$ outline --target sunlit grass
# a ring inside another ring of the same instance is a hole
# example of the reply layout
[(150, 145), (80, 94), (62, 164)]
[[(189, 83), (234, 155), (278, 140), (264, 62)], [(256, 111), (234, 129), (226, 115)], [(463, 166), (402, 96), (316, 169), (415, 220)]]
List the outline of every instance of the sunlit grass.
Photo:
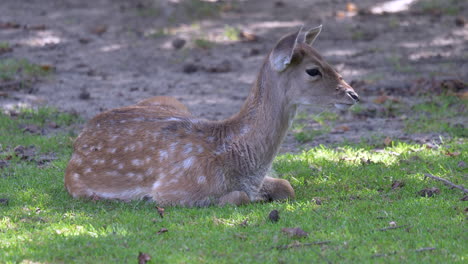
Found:
[[(459, 199), (464, 195), (458, 190), (449, 188), (438, 182), (424, 178), (424, 172), (445, 178), (457, 184), (466, 184), (467, 167), (459, 166), (460, 161), (468, 160), (468, 142), (464, 139), (454, 139), (432, 149), (418, 144), (397, 142), (380, 149), (364, 144), (335, 147), (319, 146), (296, 155), (290, 154), (281, 155), (275, 160), (274, 167), (278, 176), (288, 179), (295, 189), (297, 200), (280, 203), (258, 203), (239, 207), (179, 208), (167, 208), (163, 219), (159, 216), (153, 202), (131, 202), (77, 200), (70, 197), (63, 186), (63, 174), (72, 150), (70, 137), (62, 133), (39, 135), (24, 133), (17, 125), (24, 123), (43, 125), (52, 120), (65, 126), (77, 121), (72, 117), (65, 117), (53, 110), (40, 110), (24, 113), (14, 118), (0, 114), (0, 160), (7, 160), (9, 164), (0, 170), (0, 199), (8, 199), (0, 204), (0, 263), (36, 262), (47, 263), (135, 263), (139, 252), (144, 252), (152, 256), (150, 263), (279, 263), (463, 263), (467, 261), (464, 203)], [(58, 159), (42, 165), (15, 157), (12, 149), (19, 144), (36, 146), (40, 153), (56, 152)], [(300, 227), (310, 234), (305, 238), (290, 238), (280, 231), (285, 227)], [(330, 241), (326, 244), (281, 250), (274, 247), (300, 243), (310, 243), (317, 241)], [(441, 192), (432, 197), (422, 197), (418, 193), (422, 188), (437, 187)], [(274, 224), (267, 217), (272, 209), (280, 210), (280, 221)], [(391, 188), (394, 181), (404, 182), (403, 187)], [(402, 228), (378, 231), (391, 226), (391, 222)], [(429, 247), (436, 249), (419, 252), (415, 250)], [(157, 234), (161, 228), (167, 228), (168, 232)]]

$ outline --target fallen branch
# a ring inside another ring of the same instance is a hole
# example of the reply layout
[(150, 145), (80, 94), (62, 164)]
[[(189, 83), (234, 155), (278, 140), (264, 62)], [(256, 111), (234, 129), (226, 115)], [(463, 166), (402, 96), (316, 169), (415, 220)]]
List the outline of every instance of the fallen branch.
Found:
[(460, 185), (457, 185), (445, 179), (429, 174), (424, 174), (425, 177), (427, 177), (443, 182), (444, 184), (449, 186), (455, 188), (462, 190), (464, 193), (468, 193), (468, 189), (467, 189)]
[(436, 250), (437, 249), (433, 247), (428, 247), (424, 248), (416, 249), (415, 252), (431, 251)]
[(403, 227), (407, 227), (410, 225), (403, 225), (399, 226), (392, 226), (384, 228), (378, 229), (375, 230), (379, 231), (385, 231), (389, 230), (403, 228)]
[(322, 245), (331, 243), (331, 241), (315, 241), (317, 242), (306, 243), (302, 243), (296, 242), (298, 243), (293, 243), (286, 245), (281, 245), (270, 248), (273, 249), (284, 250), (292, 248), (300, 248), (310, 246), (318, 245)]

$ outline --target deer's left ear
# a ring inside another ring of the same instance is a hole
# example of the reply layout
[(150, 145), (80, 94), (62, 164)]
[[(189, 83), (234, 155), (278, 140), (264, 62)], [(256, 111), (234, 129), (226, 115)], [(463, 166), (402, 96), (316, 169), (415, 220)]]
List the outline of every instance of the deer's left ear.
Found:
[(319, 26), (314, 28), (313, 28), (306, 32), (305, 33), (304, 39), (306, 39), (303, 41), (309, 45), (312, 45), (315, 40), (320, 33), (322, 28), (322, 25)]
[(294, 50), (298, 43), (302, 28), (302, 26), (297, 32), (287, 35), (281, 38), (272, 51), (269, 57), (269, 61), (273, 69), (278, 72), (284, 71), (288, 66), (291, 62), (293, 56)]

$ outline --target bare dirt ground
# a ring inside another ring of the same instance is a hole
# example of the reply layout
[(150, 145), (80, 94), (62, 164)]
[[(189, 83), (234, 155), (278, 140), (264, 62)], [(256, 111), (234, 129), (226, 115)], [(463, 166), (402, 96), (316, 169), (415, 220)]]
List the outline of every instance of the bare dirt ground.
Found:
[[(194, 0), (168, 1), (142, 1), (106, 0), (81, 1), (67, 0), (2, 0), (0, 7), (0, 43), (8, 43), (11, 50), (0, 53), (0, 60), (11, 58), (24, 59), (54, 70), (52, 74), (24, 88), (0, 86), (0, 107), (7, 108), (22, 105), (50, 105), (66, 111), (75, 111), (87, 119), (104, 110), (132, 104), (142, 99), (158, 95), (174, 96), (187, 105), (192, 112), (208, 119), (223, 119), (238, 111), (265, 56), (282, 34), (293, 31), (303, 24), (312, 27), (323, 23), (323, 31), (314, 45), (326, 59), (337, 67), (347, 81), (351, 83), (363, 99), (362, 106), (365, 110), (359, 114), (341, 113), (331, 132), (314, 138), (308, 145), (325, 144), (379, 137), (424, 142), (438, 139), (438, 133), (407, 134), (404, 130), (404, 117), (374, 114), (386, 110), (378, 103), (384, 95), (403, 104), (413, 105), (420, 100), (420, 94), (434, 92), (430, 89), (445, 80), (461, 82), (464, 90), (468, 79), (468, 28), (465, 24), (468, 10), (468, 1), (406, 1), (357, 0), (350, 4), (345, 0), (290, 1), (245, 1), (199, 2)], [(302, 145), (290, 134), (287, 138), (282, 151), (297, 151)], [(467, 117), (462, 115), (456, 122), (466, 125)], [(186, 42), (181, 48), (174, 48), (182, 39)], [(237, 36), (239, 32), (251, 33), (241, 38)], [(307, 120), (313, 126), (315, 121)]]

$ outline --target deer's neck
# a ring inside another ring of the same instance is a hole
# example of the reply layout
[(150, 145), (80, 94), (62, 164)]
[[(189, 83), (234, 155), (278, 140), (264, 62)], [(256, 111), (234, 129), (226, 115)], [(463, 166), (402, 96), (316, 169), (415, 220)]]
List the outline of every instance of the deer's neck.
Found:
[(289, 103), (280, 84), (272, 77), (271, 70), (266, 62), (263, 66), (251, 91), (239, 113), (227, 120), (228, 125), (231, 129), (232, 138), (230, 139), (232, 148), (231, 152), (232, 156), (231, 158), (237, 162), (237, 168), (243, 173), (264, 174), (269, 168), (283, 140), (296, 112), (296, 106)]

